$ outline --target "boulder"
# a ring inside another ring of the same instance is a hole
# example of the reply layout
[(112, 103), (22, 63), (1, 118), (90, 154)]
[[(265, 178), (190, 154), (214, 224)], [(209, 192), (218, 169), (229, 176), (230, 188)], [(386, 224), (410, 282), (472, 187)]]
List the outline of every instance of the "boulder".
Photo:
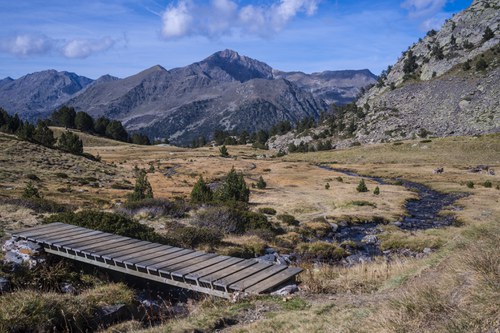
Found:
[(2, 277), (0, 277), (0, 294), (2, 293), (9, 292), (11, 289), (11, 285), (10, 281), (6, 278)]
[(286, 296), (294, 293), (300, 290), (296, 284), (291, 284), (271, 293), (271, 295), (284, 296)]

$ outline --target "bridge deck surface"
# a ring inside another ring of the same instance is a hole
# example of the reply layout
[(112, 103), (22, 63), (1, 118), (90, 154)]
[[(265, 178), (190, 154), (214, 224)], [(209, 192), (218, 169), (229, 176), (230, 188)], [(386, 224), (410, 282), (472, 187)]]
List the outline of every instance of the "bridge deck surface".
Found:
[(28, 240), (39, 244), (44, 247), (46, 252), (101, 267), (187, 289), (227, 298), (234, 292), (247, 292), (253, 294), (265, 293), (293, 278), (300, 273), (302, 269), (260, 262), (254, 259), (246, 259), (224, 256), (148, 242), (62, 223), (52, 223), (10, 233), (13, 237)]

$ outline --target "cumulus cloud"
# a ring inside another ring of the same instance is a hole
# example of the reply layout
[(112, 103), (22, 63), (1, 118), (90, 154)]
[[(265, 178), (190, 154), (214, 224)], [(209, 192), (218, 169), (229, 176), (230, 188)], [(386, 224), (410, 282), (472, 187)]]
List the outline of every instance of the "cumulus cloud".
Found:
[(95, 53), (101, 52), (110, 49), (114, 45), (116, 41), (110, 37), (104, 37), (100, 39), (74, 39), (69, 41), (62, 47), (61, 51), (64, 56), (68, 58), (85, 58)]
[(12, 54), (21, 57), (26, 57), (34, 55), (39, 55), (48, 53), (53, 48), (55, 44), (54, 40), (44, 35), (40, 34), (33, 35), (25, 34), (18, 34), (20, 35), (11, 36), (1, 39), (0, 40), (0, 51), (3, 52)]
[(27, 57), (54, 53), (58, 53), (67, 58), (85, 58), (97, 53), (105, 51), (113, 47), (117, 41), (108, 36), (100, 39), (55, 39), (42, 34), (19, 34), (12, 36), (0, 37), (0, 52), (11, 54), (20, 57)]
[(267, 5), (248, 5), (240, 7), (237, 2), (230, 0), (211, 0), (207, 5), (188, 0), (180, 0), (175, 4), (169, 5), (162, 15), (162, 35), (167, 39), (179, 38), (189, 35), (201, 35), (211, 38), (229, 34), (236, 31), (263, 36), (269, 36), (282, 30), (288, 22), (301, 13), (310, 16), (315, 14), (320, 0), (279, 0)]
[(419, 18), (420, 17), (426, 17), (431, 16), (441, 11), (448, 0), (405, 0), (401, 5), (404, 9), (408, 10), (411, 17)]

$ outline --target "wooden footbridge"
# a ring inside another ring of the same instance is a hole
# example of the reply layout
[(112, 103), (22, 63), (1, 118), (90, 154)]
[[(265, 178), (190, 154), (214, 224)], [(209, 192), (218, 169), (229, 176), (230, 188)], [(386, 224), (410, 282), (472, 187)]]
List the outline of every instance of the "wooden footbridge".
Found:
[(224, 256), (148, 242), (62, 223), (52, 223), (10, 233), (14, 238), (27, 240), (40, 244), (46, 252), (123, 273), (171, 285), (217, 296), (227, 298), (234, 292), (246, 292), (252, 294), (264, 293), (292, 279), (301, 272), (301, 268), (292, 268), (285, 265), (278, 265), (260, 262), (254, 259), (243, 259), (234, 257)]

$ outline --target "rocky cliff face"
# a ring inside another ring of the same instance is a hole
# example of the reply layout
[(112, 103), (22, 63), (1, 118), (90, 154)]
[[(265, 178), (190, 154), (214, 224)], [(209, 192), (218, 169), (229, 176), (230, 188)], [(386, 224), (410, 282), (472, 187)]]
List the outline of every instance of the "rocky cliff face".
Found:
[(300, 87), (310, 92), (315, 96), (323, 100), (328, 104), (344, 104), (354, 101), (363, 88), (377, 83), (377, 76), (366, 69), (364, 70), (356, 70), (326, 71), (317, 73), (307, 74), (300, 72), (288, 72), (274, 71), (274, 78), (283, 78), (295, 83)]
[(410, 137), (427, 132), (437, 136), (476, 134), (500, 130), (500, 68), (500, 51), (499, 42), (500, 6), (498, 1), (475, 0), (469, 8), (449, 19), (438, 32), (431, 31), (422, 39), (410, 47), (375, 87), (371, 89), (358, 100), (358, 106), (369, 108), (368, 114), (355, 135), (360, 142), (374, 142), (386, 139), (397, 139)]
[(0, 81), (0, 107), (13, 113), (18, 113), (22, 118), (29, 119), (43, 117), (45, 113), (51, 112), (58, 106), (64, 103), (75, 94), (91, 83), (91, 79), (64, 71), (60, 72), (53, 70), (49, 70), (26, 75), (14, 81), (10, 77)]

